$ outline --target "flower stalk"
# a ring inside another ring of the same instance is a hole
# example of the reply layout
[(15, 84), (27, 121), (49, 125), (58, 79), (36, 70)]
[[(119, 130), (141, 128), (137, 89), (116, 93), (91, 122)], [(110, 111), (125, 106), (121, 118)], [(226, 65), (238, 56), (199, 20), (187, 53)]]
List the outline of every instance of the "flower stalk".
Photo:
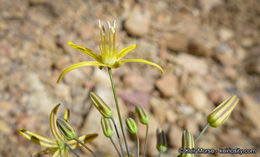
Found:
[(123, 125), (121, 115), (119, 106), (116, 92), (115, 87), (114, 81), (113, 79), (112, 72), (111, 68), (108, 67), (108, 71), (110, 79), (111, 84), (114, 97), (115, 102), (118, 115), (119, 120), (122, 133), (126, 149), (128, 157), (130, 157), (130, 156), (127, 143), (125, 135), (123, 128)]

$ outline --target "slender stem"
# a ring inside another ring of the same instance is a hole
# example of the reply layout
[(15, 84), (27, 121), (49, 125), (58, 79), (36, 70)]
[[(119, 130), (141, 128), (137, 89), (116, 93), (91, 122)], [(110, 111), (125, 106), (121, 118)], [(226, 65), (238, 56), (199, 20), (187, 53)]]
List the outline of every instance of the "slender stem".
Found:
[(120, 157), (121, 157), (121, 155), (113, 140), (111, 137), (109, 138), (111, 142), (116, 150), (119, 156)]
[(75, 140), (88, 150), (88, 151), (92, 153), (94, 157), (95, 156), (96, 157), (96, 155), (92, 150), (79, 140), (80, 139), (75, 138), (74, 140)]
[(137, 142), (137, 157), (139, 157), (140, 152), (139, 154), (140, 151), (140, 148), (139, 137), (137, 133), (136, 132)]
[(159, 151), (158, 157), (160, 157), (161, 153), (161, 151)]
[(124, 155), (124, 154), (122, 146), (120, 137), (118, 131), (114, 118), (112, 117), (111, 119), (113, 124), (116, 131), (117, 136), (119, 143), (122, 155), (123, 157)]
[(75, 156), (80, 157), (70, 146), (70, 145), (66, 143), (66, 145)]
[(146, 127), (146, 132), (145, 139), (144, 150), (143, 157), (145, 157), (146, 153), (146, 148), (147, 144), (148, 134), (149, 124), (147, 124)]
[(209, 123), (207, 123), (207, 124), (200, 133), (199, 136), (195, 139), (195, 143), (201, 136), (202, 135), (203, 135), (209, 126)]
[(111, 68), (108, 68), (108, 70), (110, 78), (112, 88), (115, 101), (116, 105), (116, 107), (118, 115), (119, 120), (122, 133), (124, 140), (125, 145), (128, 156), (129, 157), (130, 157), (130, 156), (128, 148), (126, 139), (123, 128), (123, 125), (120, 112), (118, 101), (116, 92), (114, 82), (112, 75), (112, 71)]

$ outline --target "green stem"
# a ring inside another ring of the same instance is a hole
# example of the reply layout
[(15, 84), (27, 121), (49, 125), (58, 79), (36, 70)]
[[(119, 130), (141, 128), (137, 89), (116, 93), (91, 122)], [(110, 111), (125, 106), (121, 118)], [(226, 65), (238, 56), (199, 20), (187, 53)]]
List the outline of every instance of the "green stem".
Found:
[(80, 157), (70, 146), (70, 145), (66, 143), (66, 145), (75, 156)]
[(113, 140), (111, 137), (109, 138), (111, 142), (116, 150), (119, 156), (120, 157), (121, 157), (121, 155)]
[(124, 154), (122, 146), (120, 137), (118, 131), (114, 118), (112, 117), (111, 119), (113, 124), (116, 131), (117, 136), (119, 143), (122, 155), (124, 156)]
[(202, 135), (203, 135), (209, 126), (209, 123), (207, 123), (207, 124), (200, 133), (199, 136), (195, 139), (195, 143), (201, 136)]
[(137, 157), (139, 157), (140, 147), (139, 141), (139, 137), (137, 133), (136, 132), (137, 142)]
[(113, 92), (115, 102), (118, 115), (119, 120), (122, 133), (124, 140), (125, 145), (128, 156), (129, 157), (130, 157), (129, 151), (128, 148), (126, 139), (123, 128), (123, 125), (120, 112), (118, 101), (116, 92), (114, 82), (112, 75), (112, 71), (111, 68), (108, 68), (109, 75), (110, 79)]
[(144, 151), (143, 157), (145, 157), (146, 153), (146, 148), (147, 144), (148, 134), (149, 124), (147, 124), (146, 127), (146, 133), (145, 138)]
[(160, 157), (161, 153), (161, 151), (159, 151), (158, 157)]
[(88, 150), (88, 151), (92, 153), (94, 157), (95, 156), (96, 157), (96, 155), (92, 150), (79, 140), (80, 139), (75, 138), (74, 140), (75, 140)]

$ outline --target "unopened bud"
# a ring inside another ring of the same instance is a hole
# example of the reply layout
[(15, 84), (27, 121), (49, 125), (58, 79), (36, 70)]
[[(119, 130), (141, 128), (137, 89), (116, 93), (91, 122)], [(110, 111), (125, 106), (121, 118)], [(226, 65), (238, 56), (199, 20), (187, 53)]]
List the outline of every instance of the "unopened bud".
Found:
[(67, 139), (71, 140), (76, 138), (76, 134), (74, 130), (67, 121), (58, 118), (56, 122), (58, 128), (62, 135)]
[(94, 93), (92, 91), (90, 94), (90, 97), (94, 105), (102, 115), (106, 118), (112, 118), (113, 114), (113, 112), (110, 108), (110, 107), (106, 105), (102, 99)]
[(111, 125), (111, 124), (108, 118), (106, 118), (102, 117), (101, 120), (101, 124), (104, 135), (109, 138), (113, 136), (113, 132), (114, 133), (112, 128)]
[(149, 123), (149, 117), (148, 116), (141, 105), (137, 105), (136, 108), (136, 112), (141, 123), (145, 125), (148, 125)]
[[(192, 135), (189, 131), (185, 130), (183, 133), (182, 138), (182, 147), (184, 150), (188, 149), (190, 150), (194, 148), (194, 139)], [(181, 157), (194, 157), (194, 154), (190, 153), (185, 153), (185, 150), (184, 153), (181, 154)]]
[(160, 128), (158, 128), (156, 132), (157, 138), (157, 150), (161, 152), (166, 152), (167, 150), (167, 144), (166, 137), (164, 131)]
[(210, 126), (211, 126), (215, 128), (223, 124), (229, 117), (231, 113), (236, 106), (238, 104), (239, 100), (236, 95), (228, 98), (219, 105), (208, 115), (207, 120)]
[(127, 118), (126, 121), (127, 126), (130, 133), (135, 134), (137, 134), (138, 130), (137, 124), (136, 124), (135, 120), (131, 118)]

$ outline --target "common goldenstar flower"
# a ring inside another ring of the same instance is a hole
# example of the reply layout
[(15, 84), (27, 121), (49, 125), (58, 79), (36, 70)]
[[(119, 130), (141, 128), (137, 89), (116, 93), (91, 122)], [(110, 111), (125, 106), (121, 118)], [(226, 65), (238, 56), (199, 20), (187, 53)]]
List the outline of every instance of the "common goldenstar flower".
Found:
[(101, 24), (100, 20), (99, 23), (101, 43), (99, 47), (100, 49), (100, 54), (98, 54), (87, 48), (76, 44), (72, 42), (71, 41), (67, 42), (69, 46), (82, 52), (93, 58), (96, 61), (90, 61), (77, 63), (69, 67), (62, 72), (59, 77), (57, 81), (58, 84), (59, 82), (64, 75), (70, 71), (81, 67), (93, 66), (97, 66), (101, 69), (104, 67), (112, 68), (116, 68), (121, 67), (122, 63), (133, 62), (139, 62), (151, 65), (156, 67), (161, 70), (162, 74), (163, 73), (163, 69), (158, 65), (152, 62), (142, 59), (121, 59), (130, 52), (136, 49), (137, 45), (135, 44), (124, 48), (118, 52), (118, 47), (116, 47), (116, 21), (113, 22), (113, 27), (108, 21), (108, 40), (107, 42), (105, 27)]
[[(46, 154), (49, 154), (53, 156), (51, 157), (63, 157), (65, 154), (65, 157), (69, 157), (69, 150), (68, 145), (73, 149), (83, 146), (76, 141), (74, 140), (67, 141), (62, 135), (58, 129), (58, 127), (56, 123), (57, 119), (56, 114), (60, 104), (57, 104), (53, 109), (50, 114), (50, 127), (53, 137), (54, 135), (55, 140), (48, 139), (39, 135), (24, 129), (18, 129), (19, 133), (32, 142), (33, 142), (41, 146), (45, 147), (47, 148), (39, 152), (34, 155), (35, 156)], [(95, 139), (95, 138), (99, 135), (95, 133), (93, 134), (87, 134), (82, 136), (78, 138), (83, 143), (87, 143)], [(69, 122), (70, 113), (71, 112), (67, 109), (64, 115), (64, 120), (68, 122)]]

